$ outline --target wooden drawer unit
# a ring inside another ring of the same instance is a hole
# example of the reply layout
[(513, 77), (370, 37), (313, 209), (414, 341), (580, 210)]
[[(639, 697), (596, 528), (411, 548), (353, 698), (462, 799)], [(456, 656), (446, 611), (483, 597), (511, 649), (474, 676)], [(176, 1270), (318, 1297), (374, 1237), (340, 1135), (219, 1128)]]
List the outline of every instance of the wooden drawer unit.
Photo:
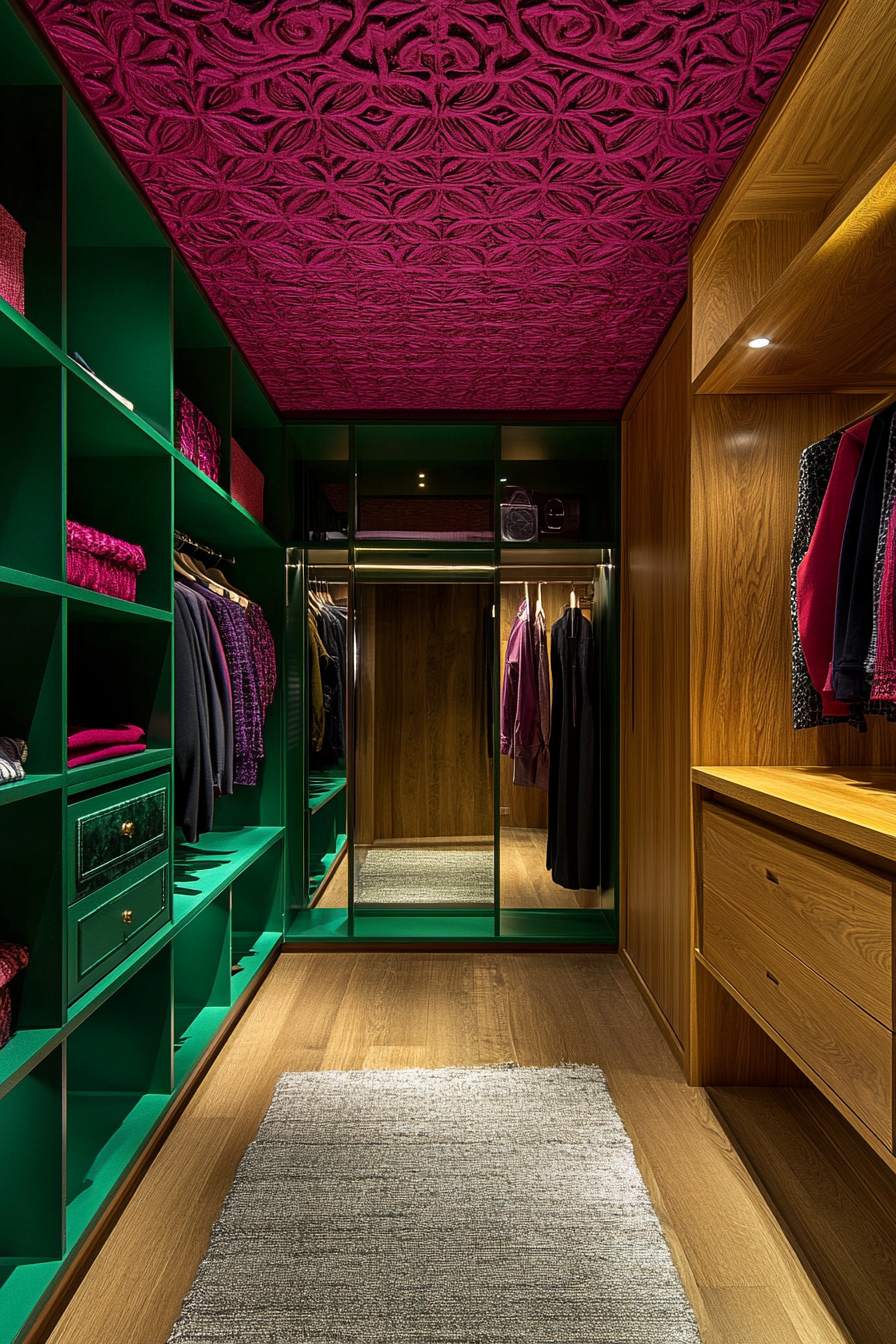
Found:
[(111, 971), (154, 933), (171, 919), (169, 865), (165, 862), (134, 883), (124, 879), (70, 906), (68, 913), (68, 1003), (72, 1002)]
[(885, 1026), (893, 1027), (892, 970), (893, 926), (893, 881), (885, 874), (859, 865), (838, 855), (711, 803), (703, 804), (703, 879), (705, 892), (714, 891), (745, 911), (761, 930)]
[(805, 1062), (888, 1147), (893, 1148), (893, 1033), (777, 942), (733, 900), (704, 883), (703, 898), (703, 956), (779, 1036), (799, 1060)]
[(161, 775), (72, 804), (68, 809), (68, 830), (70, 885), (69, 900), (76, 901), (110, 883), (144, 863), (167, 851), (169, 842), (170, 780), (169, 775)]

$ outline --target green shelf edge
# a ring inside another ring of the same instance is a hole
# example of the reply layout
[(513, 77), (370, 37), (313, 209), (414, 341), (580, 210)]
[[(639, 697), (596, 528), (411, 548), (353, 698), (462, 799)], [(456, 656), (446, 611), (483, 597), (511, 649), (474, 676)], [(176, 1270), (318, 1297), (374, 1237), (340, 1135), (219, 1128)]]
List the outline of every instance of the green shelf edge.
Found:
[(129, 619), (162, 621), (170, 624), (173, 620), (172, 609), (160, 608), (116, 598), (58, 580), (0, 565), (0, 584), (29, 591), (34, 591), (66, 599), (70, 602), (119, 614)]
[(331, 782), (331, 787), (324, 793), (312, 793), (309, 780), (309, 795), (307, 805), (309, 812), (313, 815), (321, 809), (347, 787), (347, 781), (344, 774)]
[(65, 777), (61, 774), (49, 774), (47, 775), (26, 775), (25, 779), (0, 786), (0, 806), (55, 789), (62, 787)]
[(146, 752), (138, 753), (131, 757), (123, 756), (66, 769), (64, 777), (67, 795), (71, 796), (102, 784), (127, 779), (135, 775), (168, 769), (171, 765), (173, 756), (172, 748), (147, 748)]
[[(181, 927), (209, 904), (263, 854), (285, 835), (286, 827), (250, 827), (235, 831), (209, 832), (194, 844), (183, 843), (175, 846), (174, 863), (174, 921)], [(239, 857), (217, 869), (203, 881), (199, 879), (200, 891), (189, 896), (182, 888), (184, 880), (178, 870), (178, 855), (213, 858), (226, 853), (226, 843), (233, 844), (235, 836), (244, 837)]]
[[(285, 828), (247, 828), (256, 833), (255, 843), (246, 845), (238, 861), (226, 866), (226, 873), (218, 873), (213, 884), (195, 899), (178, 892), (176, 874), (172, 920), (139, 947), (106, 977), (74, 1002), (65, 1023), (59, 1027), (25, 1029), (16, 1033), (0, 1053), (0, 1099), (4, 1096), (44, 1058), (153, 957), (215, 899), (233, 880), (244, 872), (283, 836)], [(209, 836), (225, 836), (243, 832), (212, 832)], [(272, 935), (278, 942), (281, 936), (279, 932)]]
[(130, 1169), (178, 1097), (181, 1088), (224, 1023), (245, 996), (265, 967), (271, 953), (280, 941), (280, 933), (263, 933), (255, 945), (258, 962), (247, 979), (241, 981), (229, 1005), (202, 1009), (186, 1030), (191, 1033), (198, 1022), (201, 1028), (192, 1037), (187, 1051), (175, 1053), (174, 1087), (171, 1093), (145, 1093), (130, 1111), (91, 1165), (92, 1183), (80, 1201), (72, 1201), (65, 1209), (68, 1250), (64, 1260), (18, 1264), (0, 1287), (0, 1318), (3, 1322), (0, 1344), (12, 1344), (52, 1291), (54, 1280)]
[(501, 916), (502, 932), (495, 934), (493, 913), (385, 914), (356, 914), (354, 935), (349, 938), (347, 911), (343, 908), (311, 909), (294, 912), (283, 944), (315, 942), (334, 945), (379, 942), (453, 941), (500, 946), (573, 943), (583, 946), (617, 946), (618, 937), (612, 912), (595, 911), (503, 910)]

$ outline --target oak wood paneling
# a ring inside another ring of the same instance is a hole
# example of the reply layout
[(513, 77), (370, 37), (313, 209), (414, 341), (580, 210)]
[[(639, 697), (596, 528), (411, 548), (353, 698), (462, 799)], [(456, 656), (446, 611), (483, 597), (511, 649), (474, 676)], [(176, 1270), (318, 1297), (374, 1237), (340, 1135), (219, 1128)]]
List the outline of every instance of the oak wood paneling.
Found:
[(892, 762), (892, 737), (885, 722), (872, 718), (867, 735), (843, 725), (796, 732), (792, 727), (790, 687), (790, 552), (796, 507), (800, 455), (805, 447), (863, 414), (868, 398), (851, 396), (736, 397), (694, 397), (691, 505), (691, 598), (692, 602), (691, 745), (694, 765), (860, 765)]
[[(691, 287), (694, 296), (693, 363), (695, 376), (705, 368), (756, 302), (768, 292), (807, 241), (807, 230), (820, 226), (822, 244), (872, 186), (896, 124), (896, 89), (891, 74), (896, 53), (896, 37), (891, 0), (827, 0), (692, 244)], [(871, 298), (880, 300), (881, 314), (888, 304), (884, 289)], [(859, 349), (869, 351), (866, 338)]]
[(491, 762), (487, 753), (486, 669), (483, 619), (492, 606), (491, 584), (377, 584), (373, 618), (375, 633), (375, 682), (372, 696), (361, 700), (361, 742), (373, 741), (373, 770), (359, 763), (358, 782), (369, 790), (372, 773), (374, 841), (426, 837), (477, 836), (494, 832)]
[(689, 745), (688, 741), (689, 589), (689, 481), (690, 435), (689, 336), (686, 321), (680, 319), (677, 336), (661, 353), (623, 426), (622, 685), (620, 732), (621, 762), (622, 946), (680, 1042), (687, 1040), (689, 957)]

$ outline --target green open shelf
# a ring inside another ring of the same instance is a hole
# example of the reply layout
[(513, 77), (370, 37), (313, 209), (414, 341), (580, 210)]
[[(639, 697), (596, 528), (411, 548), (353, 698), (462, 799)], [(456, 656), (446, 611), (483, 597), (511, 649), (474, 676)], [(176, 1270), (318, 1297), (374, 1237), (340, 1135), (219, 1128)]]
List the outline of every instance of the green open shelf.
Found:
[(42, 793), (61, 786), (64, 778), (61, 774), (37, 775), (27, 775), (24, 780), (18, 781), (0, 786), (0, 806), (21, 800), (27, 797)]
[(234, 831), (218, 831), (205, 834), (194, 844), (180, 843), (175, 849), (174, 915), (175, 921), (195, 911), (215, 898), (283, 836), (284, 827), (249, 827)]
[(67, 791), (69, 795), (87, 790), (102, 784), (108, 784), (142, 774), (169, 768), (172, 760), (171, 748), (148, 748), (144, 752), (131, 756), (121, 756), (67, 769), (65, 777)]
[(326, 878), (342, 857), (345, 852), (347, 844), (347, 837), (344, 833), (337, 835), (335, 849), (323, 855), (320, 861), (320, 869), (310, 875), (309, 884), (310, 897), (313, 899)]
[(31, 322), (0, 297), (0, 367), (19, 368), (50, 366), (61, 363), (64, 358), (60, 349)]
[(324, 770), (316, 771), (310, 771), (308, 777), (308, 799), (307, 804), (310, 811), (315, 812), (346, 788), (346, 777), (344, 769), (329, 771)]

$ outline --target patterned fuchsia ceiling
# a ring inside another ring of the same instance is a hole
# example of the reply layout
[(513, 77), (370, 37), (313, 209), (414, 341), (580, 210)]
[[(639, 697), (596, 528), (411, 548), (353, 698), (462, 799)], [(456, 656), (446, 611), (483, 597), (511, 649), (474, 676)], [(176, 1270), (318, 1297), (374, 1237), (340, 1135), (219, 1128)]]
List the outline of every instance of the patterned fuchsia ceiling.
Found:
[(684, 293), (688, 239), (708, 208), (822, 0), (256, 0), (30, 0), (33, 10), (283, 412), (392, 410), (575, 411), (620, 408)]

